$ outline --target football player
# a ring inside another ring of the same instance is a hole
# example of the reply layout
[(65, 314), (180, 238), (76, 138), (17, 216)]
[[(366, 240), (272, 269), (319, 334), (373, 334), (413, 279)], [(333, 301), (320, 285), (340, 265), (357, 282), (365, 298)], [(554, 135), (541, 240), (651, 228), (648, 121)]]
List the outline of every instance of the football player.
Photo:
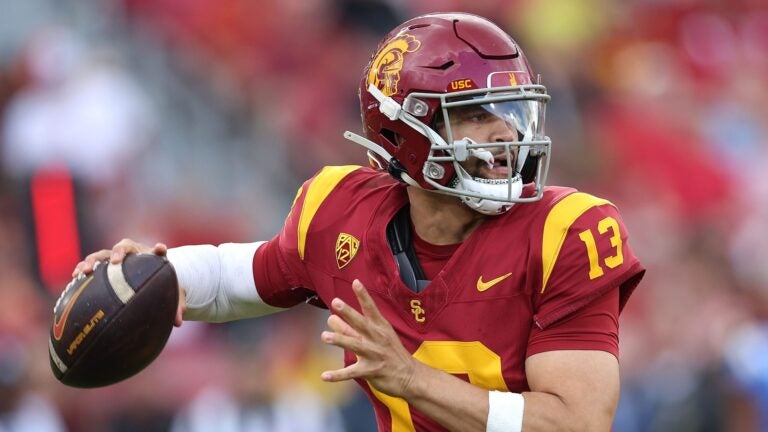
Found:
[[(619, 395), (618, 316), (645, 271), (628, 244), (626, 228), (612, 202), (569, 188), (544, 186), (552, 145), (544, 133), (545, 106), (550, 99), (517, 43), (495, 24), (481, 17), (462, 13), (427, 14), (403, 23), (383, 38), (366, 69), (359, 89), (364, 136), (346, 132), (345, 137), (366, 147), (372, 167), (342, 166), (325, 167), (300, 187), (282, 232), (267, 242), (187, 246), (166, 250), (179, 278), (181, 297), (177, 325), (184, 319), (217, 322), (260, 316), (307, 302), (332, 310), (322, 341), (345, 349), (345, 367), (321, 374), (324, 381), (356, 380), (371, 398), (380, 431), (497, 431), (610, 430)], [(91, 271), (95, 261), (110, 258), (116, 264), (128, 253), (167, 253), (162, 243), (151, 248), (126, 239), (109, 250), (98, 251), (79, 263), (74, 273)]]

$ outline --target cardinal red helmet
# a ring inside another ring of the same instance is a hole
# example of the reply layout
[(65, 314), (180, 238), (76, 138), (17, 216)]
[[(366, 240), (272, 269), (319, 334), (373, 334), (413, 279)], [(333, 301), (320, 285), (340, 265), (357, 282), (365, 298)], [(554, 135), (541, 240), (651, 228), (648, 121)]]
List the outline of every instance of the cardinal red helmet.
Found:
[[(369, 148), (369, 158), (373, 166), (388, 170), (393, 176), (414, 186), (458, 196), (474, 209), (489, 214), (504, 213), (513, 203), (537, 200), (541, 197), (548, 164), (550, 141), (544, 134), (544, 107), (549, 98), (544, 87), (534, 77), (527, 60), (519, 46), (507, 33), (485, 18), (465, 13), (440, 13), (420, 16), (406, 22), (385, 36), (366, 67), (359, 92), (364, 130), (367, 140), (347, 132), (347, 137)], [(451, 120), (468, 108), (485, 110), (517, 129), (516, 139), (486, 143), (478, 143), (466, 137), (452, 135)], [(509, 167), (507, 180), (471, 177), (460, 165), (470, 157), (477, 157), (492, 165), (504, 164)], [(529, 183), (536, 185), (532, 194), (522, 194), (522, 186)]]

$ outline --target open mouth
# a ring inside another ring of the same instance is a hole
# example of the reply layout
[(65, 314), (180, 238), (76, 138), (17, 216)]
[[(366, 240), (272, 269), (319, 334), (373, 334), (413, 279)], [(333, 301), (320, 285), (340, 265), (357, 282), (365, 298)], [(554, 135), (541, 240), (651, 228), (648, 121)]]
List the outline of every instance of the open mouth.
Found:
[(477, 173), (474, 177), (482, 178), (488, 180), (497, 180), (506, 181), (510, 172), (509, 168), (506, 160), (500, 160), (494, 162), (492, 167), (484, 166), (479, 169)]
[(500, 175), (507, 177), (510, 168), (515, 166), (514, 153), (509, 160), (507, 157), (507, 153), (502, 152), (500, 153), (494, 154), (492, 159), (487, 166), (489, 170), (491, 175), (488, 177), (496, 178)]
[(478, 152), (471, 161), (464, 162), (464, 167), (468, 173), (478, 182), (488, 184), (493, 184), (506, 183), (510, 175), (514, 178), (515, 154), (510, 154), (503, 150), (497, 151), (492, 152), (488, 151)]

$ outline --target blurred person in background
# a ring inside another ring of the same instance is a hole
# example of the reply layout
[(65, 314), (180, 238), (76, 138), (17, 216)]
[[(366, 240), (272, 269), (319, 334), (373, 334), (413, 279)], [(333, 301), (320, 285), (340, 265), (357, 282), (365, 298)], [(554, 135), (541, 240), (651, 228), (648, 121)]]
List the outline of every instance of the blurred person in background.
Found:
[(56, 406), (48, 399), (30, 390), (29, 381), (32, 362), (28, 355), (27, 349), (20, 339), (8, 334), (0, 334), (0, 432), (62, 432), (67, 430)]
[(70, 262), (80, 256), (83, 249), (90, 249), (129, 216), (128, 207), (119, 204), (121, 200), (131, 200), (133, 185), (128, 174), (139, 155), (151, 139), (152, 121), (146, 96), (128, 73), (110, 57), (109, 51), (91, 47), (69, 28), (62, 26), (50, 26), (39, 29), (21, 56), (27, 82), (12, 95), (4, 112), (0, 129), (0, 159), (4, 176), (12, 182), (20, 211), (29, 223), (27, 230), (32, 239), (34, 257), (31, 261), (43, 286), (54, 293), (68, 278)]
[(376, 413), (380, 430), (563, 430), (610, 430), (619, 396), (618, 316), (645, 272), (627, 243), (627, 232), (615, 207), (608, 201), (569, 188), (544, 187), (551, 143), (544, 133), (544, 108), (549, 98), (518, 46), (505, 32), (483, 17), (458, 13), (420, 16), (397, 27), (382, 40), (365, 71), (359, 94), (366, 138), (348, 132), (345, 137), (367, 148), (372, 168), (354, 166), (326, 167), (301, 187), (282, 232), (269, 242), (179, 247), (169, 250), (159, 243), (153, 249), (127, 239), (108, 250), (97, 251), (78, 264), (73, 273), (90, 272), (98, 259), (119, 263), (127, 253), (167, 253), (178, 274), (181, 296), (177, 325), (184, 319), (218, 322), (260, 316), (306, 302), (333, 308), (322, 341), (345, 349), (345, 368), (323, 372), (320, 377), (328, 383), (356, 379), (368, 394)]
[(28, 83), (9, 100), (3, 128), (3, 169), (12, 177), (24, 176), (41, 167), (52, 165), (65, 165), (92, 188), (116, 186), (137, 153), (150, 142), (152, 120), (147, 97), (131, 76), (116, 61), (108, 49), (90, 46), (68, 27), (52, 26), (39, 30), (24, 52), (24, 62)]
[(11, 198), (0, 189), (0, 268), (0, 432), (42, 432), (67, 430), (61, 411), (55, 383), (50, 379), (50, 368), (44, 354), (48, 320), (50, 309), (28, 269), (26, 252), (28, 247), (21, 221), (12, 210), (13, 206), (8, 204)]

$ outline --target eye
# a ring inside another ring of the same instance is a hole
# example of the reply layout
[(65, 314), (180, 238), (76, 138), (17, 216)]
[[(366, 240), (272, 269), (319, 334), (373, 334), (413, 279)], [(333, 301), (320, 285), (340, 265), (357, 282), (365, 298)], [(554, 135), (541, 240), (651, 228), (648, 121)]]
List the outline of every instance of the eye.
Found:
[(481, 108), (472, 108), (455, 112), (455, 116), (451, 119), (455, 122), (463, 122), (475, 124), (481, 124), (487, 122), (494, 117), (491, 113)]
[(490, 116), (490, 114), (486, 112), (478, 112), (471, 116), (469, 120), (473, 122), (480, 123), (485, 122)]

